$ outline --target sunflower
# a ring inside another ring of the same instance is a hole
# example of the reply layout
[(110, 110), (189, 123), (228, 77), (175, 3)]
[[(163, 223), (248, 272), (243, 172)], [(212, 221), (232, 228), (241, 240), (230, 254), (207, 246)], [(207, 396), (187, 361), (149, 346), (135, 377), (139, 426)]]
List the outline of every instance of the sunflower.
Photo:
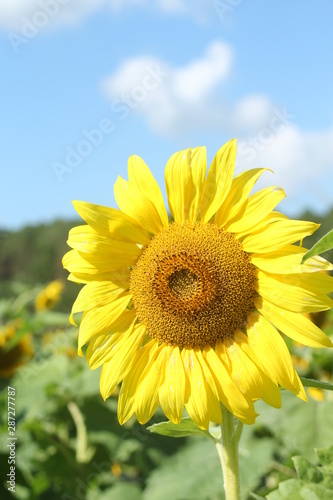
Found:
[(8, 349), (9, 345), (22, 326), (22, 321), (18, 319), (8, 323), (0, 329), (0, 378), (11, 378), (18, 370), (24, 364), (33, 356), (34, 352), (32, 342), (32, 338), (30, 334), (26, 334), (20, 338), (20, 340), (12, 347)]
[(59, 280), (54, 280), (45, 287), (38, 295), (35, 300), (35, 308), (37, 312), (47, 309), (51, 309), (60, 301), (62, 292), (65, 285)]
[(142, 159), (131, 155), (128, 164), (129, 182), (119, 177), (115, 184), (115, 197), (120, 210), (83, 202), (74, 201), (74, 207), (86, 223), (70, 230), (68, 244), (73, 249), (64, 256), (63, 264), (70, 272), (69, 280), (84, 284), (72, 308), (71, 322), (75, 313), (83, 312), (79, 330), (78, 349), (81, 356), (83, 346), (87, 344), (86, 357), (91, 370), (101, 366), (100, 390), (104, 399), (108, 398), (121, 382), (118, 404), (118, 417), (121, 425), (134, 415), (142, 425), (149, 420), (160, 405), (169, 420), (179, 424), (185, 407), (192, 420), (202, 428), (208, 428), (209, 422), (221, 423), (221, 403), (243, 423), (253, 424), (257, 415), (253, 403), (259, 399), (278, 409), (281, 405), (279, 385), (307, 401), (303, 386), (294, 368), (282, 334), (311, 347), (332, 347), (330, 339), (302, 313), (329, 309), (333, 302), (326, 294), (332, 290), (332, 278), (325, 273), (333, 267), (321, 257), (314, 257), (301, 264), (305, 249), (295, 244), (319, 228), (316, 223), (292, 220), (273, 209), (286, 195), (280, 187), (272, 186), (249, 196), (254, 185), (265, 169), (261, 168), (246, 171), (233, 178), (236, 154), (236, 140), (231, 140), (218, 151), (206, 176), (206, 149), (202, 147), (177, 152), (168, 160), (165, 171), (166, 190), (172, 221), (168, 216), (158, 184)]

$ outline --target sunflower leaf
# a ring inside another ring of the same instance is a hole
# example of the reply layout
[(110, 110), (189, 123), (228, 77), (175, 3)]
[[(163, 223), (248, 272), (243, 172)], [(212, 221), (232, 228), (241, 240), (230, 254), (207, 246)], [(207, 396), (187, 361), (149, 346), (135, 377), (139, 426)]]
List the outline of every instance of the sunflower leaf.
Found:
[(166, 436), (179, 438), (194, 435), (198, 435), (205, 436), (211, 439), (214, 439), (208, 431), (200, 429), (189, 417), (184, 417), (179, 424), (175, 424), (169, 421), (165, 422), (161, 422), (148, 427), (146, 428), (151, 432)]
[(330, 500), (333, 496), (333, 476), (332, 472), (333, 462), (333, 447), (316, 450), (316, 454), (322, 465), (314, 465), (303, 456), (296, 456), (292, 458), (297, 474), (298, 478), (282, 481), (279, 485), (278, 489), (268, 494), (266, 498), (269, 500), (277, 500), (293, 498), (314, 498), (322, 500)]
[(305, 253), (302, 259), (302, 264), (311, 257), (320, 254), (329, 250), (333, 248), (333, 229), (330, 231), (319, 240), (309, 251)]
[(326, 382), (319, 381), (314, 379), (304, 378), (306, 377), (300, 377), (300, 378), (302, 382), (305, 387), (311, 387), (328, 390), (333, 391), (333, 384)]
[[(196, 439), (190, 439), (179, 448), (176, 453), (165, 459), (149, 476), (144, 493), (144, 500), (156, 499), (161, 500), (202, 500), (220, 500), (224, 499), (223, 480), (221, 473), (221, 465), (215, 447), (208, 440), (200, 437)], [(271, 462), (276, 445), (274, 439), (265, 437), (258, 439), (252, 426), (244, 426), (240, 444), (239, 456), (240, 462), (240, 478), (242, 498), (248, 498), (249, 491), (256, 491), (261, 482), (267, 468), (267, 464)]]

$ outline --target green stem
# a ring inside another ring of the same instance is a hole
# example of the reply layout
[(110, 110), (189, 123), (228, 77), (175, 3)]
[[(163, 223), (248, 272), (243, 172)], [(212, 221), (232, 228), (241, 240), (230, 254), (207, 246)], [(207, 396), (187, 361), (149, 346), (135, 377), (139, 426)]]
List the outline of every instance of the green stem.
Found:
[(216, 441), (216, 446), (221, 463), (223, 473), (225, 494), (226, 500), (240, 500), (239, 464), (238, 459), (238, 447), (242, 429), (242, 423), (238, 421), (236, 429), (235, 426), (235, 417), (221, 404), (222, 414), (222, 423), (221, 427), (222, 431), (222, 441)]

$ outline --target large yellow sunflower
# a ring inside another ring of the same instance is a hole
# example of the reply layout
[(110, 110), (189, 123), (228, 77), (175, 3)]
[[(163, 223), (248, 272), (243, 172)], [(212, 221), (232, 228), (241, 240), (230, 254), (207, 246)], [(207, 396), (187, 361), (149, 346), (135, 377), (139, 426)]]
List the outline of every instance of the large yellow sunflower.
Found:
[(221, 403), (241, 421), (250, 424), (256, 419), (254, 402), (260, 398), (270, 405), (280, 408), (281, 402), (279, 386), (289, 390), (303, 400), (307, 398), (281, 333), (310, 347), (332, 347), (330, 339), (302, 313), (329, 309), (333, 302), (327, 295), (333, 288), (333, 279), (324, 272), (333, 267), (321, 257), (313, 257), (302, 266), (301, 259), (306, 250), (296, 244), (318, 228), (318, 224), (290, 219), (273, 209), (286, 195), (280, 187), (272, 186), (249, 196), (254, 185), (265, 169), (255, 169), (243, 172), (233, 179), (236, 153), (236, 140), (231, 140), (218, 151), (206, 176), (206, 149), (202, 147), (176, 152), (167, 162), (165, 176), (168, 201), (173, 220), (169, 221), (160, 188), (143, 160), (131, 155), (128, 164), (129, 182), (119, 177), (115, 185), (115, 197), (120, 210), (83, 202), (73, 202), (76, 210), (87, 224), (70, 230), (68, 244), (73, 249), (65, 255), (63, 264), (71, 273), (69, 279), (85, 284), (73, 305), (72, 314), (83, 312), (79, 333), (79, 354), (87, 343), (86, 357), (91, 370), (103, 365), (99, 387), (104, 399), (109, 397), (121, 382), (118, 406), (119, 422), (124, 423), (135, 413), (139, 423), (146, 423), (160, 405), (169, 420), (178, 424), (185, 408), (195, 424), (206, 429), (211, 421), (221, 423)]

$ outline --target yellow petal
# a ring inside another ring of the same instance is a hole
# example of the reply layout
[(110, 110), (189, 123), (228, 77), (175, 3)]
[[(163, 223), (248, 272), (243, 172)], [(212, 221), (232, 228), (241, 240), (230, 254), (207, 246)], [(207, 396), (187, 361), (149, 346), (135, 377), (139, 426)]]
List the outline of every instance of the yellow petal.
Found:
[(207, 155), (205, 147), (198, 147), (191, 150), (191, 171), (194, 188), (194, 192), (191, 201), (190, 209), (189, 214), (189, 221), (192, 222), (196, 221), (197, 219), (201, 204), (201, 200), (203, 195), (206, 174), (207, 168)]
[(137, 419), (142, 425), (149, 421), (159, 406), (159, 389), (164, 381), (163, 377), (165, 369), (164, 362), (165, 364), (165, 357), (166, 351), (164, 350), (164, 346), (162, 343), (155, 351), (142, 373), (138, 385), (135, 398), (135, 411)]
[(168, 227), (168, 215), (164, 203), (163, 196), (158, 184), (147, 165), (140, 157), (133, 155), (128, 159), (128, 169), (129, 183), (135, 185), (146, 198), (152, 202), (156, 209), (160, 218), (161, 226)]
[(200, 428), (207, 429), (209, 425), (209, 411), (208, 406), (209, 404), (205, 379), (203, 375), (202, 369), (193, 349), (184, 349), (182, 352), (182, 356), (184, 365), (185, 373), (187, 377), (190, 391), (188, 400), (185, 405), (190, 417)]
[(114, 300), (112, 303), (87, 312), (83, 317), (80, 324), (78, 346), (80, 352), (82, 346), (88, 342), (94, 335), (107, 333), (112, 330), (116, 321), (126, 309), (131, 298), (129, 293)]
[(243, 248), (246, 252), (261, 253), (271, 252), (280, 249), (287, 245), (301, 240), (307, 236), (313, 234), (316, 229), (318, 229), (319, 225), (312, 222), (293, 220), (281, 220), (270, 224), (265, 228), (262, 231), (246, 236), (242, 243)]
[(328, 270), (333, 270), (333, 265), (321, 257), (320, 256), (316, 256), (307, 260), (304, 264), (301, 264), (302, 256), (308, 251), (305, 248), (294, 245), (288, 245), (280, 250), (265, 254), (253, 254), (251, 257), (251, 261), (255, 266), (264, 271), (277, 274), (289, 274), (317, 272), (323, 270), (330, 271)]
[(190, 160), (191, 156), (190, 149), (186, 150), (183, 150), (172, 155), (166, 164), (165, 173), (165, 181), (169, 207), (172, 215), (176, 222), (183, 223), (188, 215), (192, 194), (194, 190), (191, 173)]
[(112, 270), (109, 269), (105, 270), (105, 266), (100, 269), (82, 258), (80, 254), (75, 250), (71, 250), (65, 254), (62, 261), (63, 267), (71, 272), (68, 278), (71, 281), (79, 283), (84, 283), (100, 281), (109, 281), (114, 283), (123, 288), (127, 288), (131, 271), (126, 267)]
[(223, 204), (216, 213), (215, 222), (218, 226), (223, 226), (230, 220), (235, 217), (246, 202), (251, 191), (256, 182), (264, 171), (269, 169), (260, 168), (256, 169), (251, 169), (243, 172), (234, 178), (231, 185), (230, 191)]
[(90, 368), (93, 370), (99, 367), (103, 363), (109, 361), (116, 351), (116, 347), (118, 343), (123, 342), (126, 338), (126, 334), (132, 334), (134, 323), (136, 320), (136, 312), (133, 310), (129, 310), (124, 312), (115, 323), (111, 331), (104, 335), (98, 335), (92, 338), (86, 352), (86, 358)]
[(206, 358), (205, 358), (200, 350), (196, 350), (195, 354), (201, 366), (206, 384), (206, 388), (208, 404), (208, 418), (210, 422), (222, 423), (222, 415), (219, 395), (214, 378), (206, 362)]
[[(223, 356), (225, 361), (227, 361), (222, 344), (217, 344), (216, 348), (217, 352), (213, 349), (209, 347), (203, 350), (203, 357), (213, 376), (219, 396), (221, 402), (241, 421), (248, 424), (253, 424), (255, 420), (256, 414), (254, 408), (253, 403), (241, 393), (234, 381), (232, 380), (230, 372), (222, 361)], [(223, 352), (221, 355), (221, 348)]]
[(119, 210), (103, 206), (80, 201), (73, 201), (74, 207), (85, 222), (97, 232), (112, 239), (124, 241), (132, 243), (144, 244), (148, 243), (150, 239), (147, 233), (136, 221)]
[(158, 342), (151, 340), (137, 352), (134, 359), (132, 369), (124, 379), (120, 390), (118, 402), (118, 419), (121, 425), (130, 419), (135, 411), (135, 400), (138, 383), (141, 376), (145, 368), (158, 346)]
[(237, 147), (237, 141), (234, 139), (225, 144), (217, 153), (210, 167), (205, 184), (201, 207), (201, 220), (204, 222), (208, 222), (221, 206), (228, 194), (231, 186), (234, 172)]
[(83, 226), (77, 226), (70, 230), (69, 237), (67, 242), (69, 246), (77, 251), (81, 257), (101, 269), (109, 270), (125, 266), (129, 267), (133, 264), (137, 257), (141, 253), (141, 249), (135, 244), (114, 240), (99, 234), (87, 225)]
[(200, 206), (206, 172), (206, 148), (202, 147), (198, 148), (183, 150), (172, 155), (168, 161), (165, 170), (165, 179), (168, 201), (170, 210), (176, 222), (183, 223), (187, 220), (193, 222), (196, 220)]
[(303, 277), (302, 275), (296, 275), (295, 279), (288, 284), (280, 278), (284, 275), (273, 277), (264, 272), (259, 270), (258, 273), (258, 291), (261, 297), (278, 306), (293, 312), (311, 312), (330, 309), (333, 305), (332, 299), (323, 294), (319, 295), (318, 291), (315, 287), (307, 286), (305, 288)]
[(90, 282), (90, 280), (81, 279), (76, 277), (74, 274), (70, 273), (67, 278), (68, 280), (78, 284), (86, 284)]
[(91, 275), (100, 273), (100, 271), (81, 257), (81, 255), (75, 250), (69, 250), (64, 256), (62, 260), (63, 267), (75, 275), (78, 274)]
[(264, 374), (260, 368), (256, 365), (246, 353), (246, 346), (244, 349), (244, 345), (247, 341), (246, 335), (242, 336), (242, 332), (236, 332), (234, 340), (230, 338), (223, 339), (227, 354), (230, 360), (231, 372), (233, 378), (238, 387), (244, 395), (254, 401), (261, 398), (267, 403), (277, 408), (281, 407), (281, 401), (280, 392), (276, 384)]
[(289, 390), (302, 399), (307, 400), (304, 389), (293, 366), (290, 354), (281, 336), (273, 326), (262, 316), (256, 313), (250, 313), (247, 325), (247, 334), (249, 342), (257, 357), (264, 372), (273, 380), (283, 387)]
[(322, 272), (310, 273), (304, 273), (277, 274), (269, 273), (265, 272), (266, 275), (276, 280), (280, 283), (283, 283), (287, 285), (303, 287), (310, 290), (319, 295), (331, 293), (333, 290), (333, 278), (327, 274)]
[(262, 190), (250, 197), (236, 216), (225, 225), (229, 232), (238, 232), (247, 231), (254, 227), (266, 217), (286, 195), (284, 191), (278, 187), (272, 186)]
[(73, 324), (73, 314), (84, 311), (92, 310), (92, 309), (106, 305), (110, 303), (124, 292), (124, 289), (120, 288), (116, 285), (108, 281), (101, 281), (99, 282), (93, 282), (86, 285), (81, 289), (73, 305), (70, 318), (71, 323)]
[(258, 311), (270, 322), (277, 328), (292, 339), (305, 345), (316, 348), (329, 347), (333, 347), (333, 345), (329, 338), (311, 321), (302, 314), (288, 311), (277, 306), (261, 298), (257, 298), (255, 301), (255, 305)]
[(289, 218), (283, 214), (279, 212), (275, 211), (273, 211), (265, 217), (262, 221), (258, 222), (258, 223), (255, 228), (249, 229), (234, 234), (237, 239), (243, 240), (242, 239), (249, 234), (254, 235), (254, 234), (258, 234), (262, 231), (266, 229), (269, 225), (278, 221), (285, 220), (289, 220)]
[(115, 390), (118, 385), (131, 370), (135, 361), (135, 356), (141, 347), (144, 336), (146, 332), (146, 327), (141, 324), (137, 324), (134, 328), (130, 328), (120, 341), (114, 346), (110, 361), (103, 364), (100, 380), (100, 389), (103, 399), (106, 400)]
[(154, 234), (159, 233), (163, 227), (158, 211), (154, 205), (140, 190), (135, 184), (126, 181), (119, 176), (114, 186), (114, 192), (116, 201), (120, 209), (129, 216), (136, 220), (140, 225), (141, 227)]
[[(127, 268), (123, 268), (118, 270), (114, 270), (106, 273), (98, 272), (94, 275), (90, 272), (91, 273), (83, 273), (77, 271), (69, 274), (67, 280), (80, 284), (87, 284), (92, 282), (105, 281), (107, 280), (115, 284), (120, 288), (127, 289), (129, 285), (130, 270)], [(90, 267), (96, 271), (99, 271), (92, 266)]]
[(165, 414), (170, 421), (176, 424), (180, 422), (183, 414), (185, 399), (185, 375), (184, 368), (179, 348), (171, 346), (165, 346), (166, 353), (165, 358), (165, 377), (162, 386), (160, 387), (159, 396), (161, 406)]

